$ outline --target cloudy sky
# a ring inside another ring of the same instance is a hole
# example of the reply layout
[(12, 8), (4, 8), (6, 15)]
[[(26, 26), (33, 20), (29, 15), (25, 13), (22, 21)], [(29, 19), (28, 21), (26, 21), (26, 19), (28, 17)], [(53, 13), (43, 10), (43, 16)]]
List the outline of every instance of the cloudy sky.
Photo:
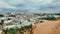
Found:
[(40, 13), (60, 13), (60, 0), (0, 0), (0, 12), (27, 12)]

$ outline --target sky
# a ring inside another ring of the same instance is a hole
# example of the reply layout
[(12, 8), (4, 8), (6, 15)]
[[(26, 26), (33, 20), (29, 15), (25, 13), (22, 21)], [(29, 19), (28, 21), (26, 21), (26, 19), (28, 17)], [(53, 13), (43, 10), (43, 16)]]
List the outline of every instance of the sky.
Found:
[(60, 13), (60, 0), (0, 0), (0, 12), (26, 12), (39, 13)]

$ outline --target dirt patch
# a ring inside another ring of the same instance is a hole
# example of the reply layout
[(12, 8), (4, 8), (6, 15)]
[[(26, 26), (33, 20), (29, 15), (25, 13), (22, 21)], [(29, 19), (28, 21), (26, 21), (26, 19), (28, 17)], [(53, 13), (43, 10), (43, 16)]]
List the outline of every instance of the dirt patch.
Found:
[(37, 26), (33, 31), (33, 33), (36, 34), (60, 34), (60, 21), (47, 21), (49, 22), (39, 23), (35, 25)]

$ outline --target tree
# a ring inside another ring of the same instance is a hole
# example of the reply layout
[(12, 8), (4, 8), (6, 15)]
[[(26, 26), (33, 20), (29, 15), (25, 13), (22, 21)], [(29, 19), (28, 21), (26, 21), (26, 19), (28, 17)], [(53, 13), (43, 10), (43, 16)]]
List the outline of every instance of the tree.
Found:
[(4, 15), (0, 14), (0, 17), (4, 17)]
[(9, 17), (7, 20), (11, 20)]
[(47, 17), (41, 19), (50, 20), (56, 20), (56, 19), (52, 14), (51, 16), (47, 15)]
[(8, 30), (8, 29), (7, 27), (5, 31), (3, 28), (3, 32), (6, 34), (7, 34)]
[(15, 15), (9, 15), (9, 17), (15, 17)]
[(3, 27), (4, 20), (1, 20), (0, 25), (2, 25)]
[(27, 30), (31, 33), (29, 34), (33, 34), (33, 33), (32, 29), (33, 31), (32, 24), (28, 26), (26, 26), (25, 25), (24, 30)]
[(33, 31), (32, 24), (28, 27), (30, 27), (30, 34), (33, 34)]
[[(21, 28), (18, 28), (18, 30), (20, 34), (24, 34), (24, 30), (25, 32), (24, 27), (21, 26)], [(21, 20), (20, 22), (20, 26), (22, 24)]]

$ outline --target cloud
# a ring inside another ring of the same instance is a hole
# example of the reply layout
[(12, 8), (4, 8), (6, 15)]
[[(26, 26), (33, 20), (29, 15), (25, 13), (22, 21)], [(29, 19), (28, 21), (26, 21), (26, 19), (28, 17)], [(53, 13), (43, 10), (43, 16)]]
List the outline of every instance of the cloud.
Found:
[[(12, 11), (10, 12), (14, 11), (12, 12), (18, 12), (16, 11), (20, 12), (18, 11), (23, 12), (34, 12), (38, 13), (36, 12), (41, 13), (45, 13), (43, 12), (47, 13), (58, 13), (59, 12), (60, 14), (59, 10), (60, 12), (59, 8), (60, 10), (60, 0), (0, 0), (0, 11), (2, 9), (3, 11), (2, 7), (3, 9), (4, 7), (4, 11)], [(8, 10), (6, 10), (7, 8)], [(8, 9), (8, 8), (9, 8), (10, 9)], [(57, 11), (58, 12), (56, 12), (56, 11)]]
[(0, 0), (0, 8), (16, 8), (6, 3), (2, 0)]

